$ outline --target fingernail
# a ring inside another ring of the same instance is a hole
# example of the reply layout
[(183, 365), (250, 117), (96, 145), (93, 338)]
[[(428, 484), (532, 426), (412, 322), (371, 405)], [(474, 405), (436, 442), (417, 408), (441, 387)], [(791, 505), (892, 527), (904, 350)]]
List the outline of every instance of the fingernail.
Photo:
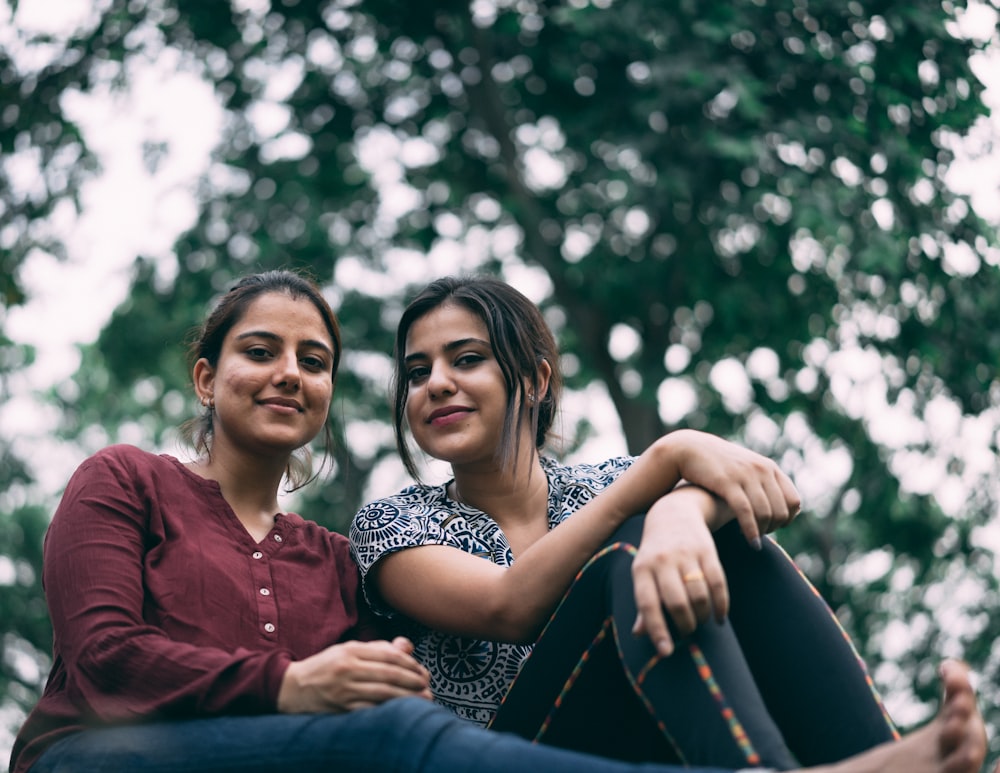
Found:
[(762, 542), (760, 537), (754, 537), (750, 544), (752, 548), (756, 551), (760, 551), (762, 548)]
[(657, 649), (662, 656), (667, 657), (671, 655), (673, 651), (673, 647), (671, 642), (665, 639), (659, 641), (657, 645)]

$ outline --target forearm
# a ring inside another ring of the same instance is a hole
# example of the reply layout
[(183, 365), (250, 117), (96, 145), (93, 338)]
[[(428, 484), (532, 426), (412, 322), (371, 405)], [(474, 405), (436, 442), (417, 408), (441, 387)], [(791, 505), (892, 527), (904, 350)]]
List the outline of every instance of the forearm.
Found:
[[(514, 642), (533, 641), (578, 571), (628, 517), (646, 511), (664, 499), (678, 517), (652, 520), (667, 523), (675, 540), (694, 532), (701, 553), (711, 548), (711, 532), (736, 516), (747, 541), (757, 544), (760, 533), (789, 520), (790, 508), (798, 504), (797, 491), (771, 460), (714, 436), (691, 430), (681, 430), (659, 438), (612, 483), (557, 527), (534, 539), (529, 536), (522, 541), (531, 545), (517, 554), (517, 560), (507, 569), (464, 554), (457, 546), (425, 545), (385, 557), (376, 582), (389, 605), (430, 627), (459, 635)], [(666, 497), (683, 479), (697, 485), (681, 491), (677, 500)], [(670, 541), (665, 541), (650, 554), (671, 550)], [(653, 559), (649, 560), (653, 575), (659, 574)]]
[[(744, 489), (760, 488), (759, 479), (776, 471), (772, 462), (721, 439), (693, 430), (678, 430), (659, 438), (613, 483), (590, 502), (527, 550), (508, 572), (499, 600), (498, 619), (531, 620), (531, 626), (541, 626), (552, 608), (580, 568), (628, 517), (648, 510), (664, 496), (684, 496), (684, 506), (698, 508), (710, 530), (714, 531), (738, 516), (721, 494), (728, 489), (730, 497), (746, 499)], [(747, 499), (748, 516), (745, 531), (751, 540), (755, 540), (750, 503)], [(697, 480), (676, 490), (688, 470)]]
[(290, 658), (283, 651), (257, 652), (244, 651), (230, 652), (209, 647), (189, 645), (166, 639), (160, 634), (135, 630), (122, 631), (91, 638), (95, 648), (106, 647), (66, 667), (74, 700), (105, 721), (130, 720), (140, 717), (161, 716), (211, 716), (229, 713), (267, 713), (275, 710), (282, 677)]
[(518, 643), (529, 643), (535, 640), (551, 614), (577, 574), (628, 517), (625, 512), (605, 507), (594, 500), (557, 526), (519, 555), (513, 565), (502, 571), (498, 578), (498, 591), (490, 616), (494, 629), (487, 638)]
[(682, 480), (672, 491), (664, 495), (663, 499), (667, 499), (676, 505), (688, 508), (701, 514), (703, 520), (710, 531), (714, 532), (736, 519), (736, 513), (720, 497), (701, 487)]
[(608, 487), (523, 552), (500, 579), (493, 617), (505, 633), (503, 640), (532, 641), (580, 569), (628, 518), (646, 510), (658, 499), (669, 492), (680, 479), (676, 444), (666, 436), (655, 443)]

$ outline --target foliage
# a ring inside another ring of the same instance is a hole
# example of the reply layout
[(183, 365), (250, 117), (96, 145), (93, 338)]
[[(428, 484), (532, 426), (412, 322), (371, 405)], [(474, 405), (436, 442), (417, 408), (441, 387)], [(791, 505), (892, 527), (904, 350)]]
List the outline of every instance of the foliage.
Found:
[[(91, 166), (76, 130), (60, 113), (59, 94), (128, 76), (128, 63), (176, 48), (211, 83), (227, 120), (215, 161), (199, 192), (200, 219), (176, 244), (177, 267), (169, 271), (144, 256), (136, 261), (133, 293), (85, 356), (74, 395), (61, 397), (68, 439), (101, 425), (109, 441), (137, 423), (153, 443), (193, 409), (180, 343), (211, 298), (236, 274), (274, 265), (308, 268), (326, 285), (340, 312), (349, 356), (339, 382), (337, 476), (301, 503), (302, 512), (340, 529), (369, 490), (369, 477), (393, 453), (384, 394), (393, 324), (406, 297), (433, 272), (477, 269), (530, 278), (563, 343), (571, 386), (605, 385), (633, 452), (673, 426), (694, 426), (741, 440), (780, 460), (810, 496), (808, 515), (782, 539), (854, 634), (884, 690), (929, 702), (936, 696), (932, 664), (942, 651), (961, 651), (996, 685), (997, 586), (992, 557), (977, 535), (996, 509), (995, 492), (952, 431), (936, 432), (933, 417), (947, 403), (963, 426), (994, 421), (1000, 336), (990, 318), (1000, 296), (995, 233), (943, 181), (954, 143), (985, 111), (968, 59), (978, 45), (952, 34), (961, 3), (803, 0), (790, 5), (748, 0), (722, 5), (637, 0), (408, 3), (390, 0), (222, 4), (179, 0), (112, 2), (51, 66), (28, 77), (0, 60), (0, 88), (17, 110), (0, 118), (0, 144), (39, 153), (47, 188), (30, 198), (0, 187), (4, 218), (14, 225), (4, 260), (18, 267), (59, 201), (70, 199)], [(975, 493), (958, 509), (933, 495), (958, 483)], [(913, 416), (918, 422), (899, 439), (885, 429), (886, 416)], [(3, 290), (7, 304), (21, 299), (14, 270)], [(949, 596), (964, 622), (942, 626)], [(588, 432), (570, 417), (571, 440)], [(915, 486), (913, 464), (929, 470)], [(277, 130), (260, 118), (281, 115)], [(896, 645), (902, 620), (908, 639)]]

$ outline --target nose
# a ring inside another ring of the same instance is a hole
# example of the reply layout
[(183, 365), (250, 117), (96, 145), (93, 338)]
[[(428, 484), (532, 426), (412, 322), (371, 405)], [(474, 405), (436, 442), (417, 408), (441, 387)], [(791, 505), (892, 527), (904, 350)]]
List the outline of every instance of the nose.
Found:
[(426, 383), (429, 396), (433, 398), (454, 394), (455, 390), (454, 382), (450, 368), (446, 364), (440, 363), (435, 363), (431, 366)]
[(301, 380), (301, 375), (299, 362), (297, 353), (293, 352), (287, 352), (276, 358), (275, 365), (274, 382), (276, 386), (280, 386), (297, 391), (300, 386)]

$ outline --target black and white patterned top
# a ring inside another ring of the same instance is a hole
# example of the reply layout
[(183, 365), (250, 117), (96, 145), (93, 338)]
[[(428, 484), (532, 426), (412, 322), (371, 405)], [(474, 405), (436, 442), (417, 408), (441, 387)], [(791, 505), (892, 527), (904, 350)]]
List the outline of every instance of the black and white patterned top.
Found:
[[(377, 613), (401, 620), (381, 599), (373, 584), (368, 583), (369, 572), (379, 559), (396, 551), (423, 545), (448, 545), (487, 559), (500, 566), (511, 566), (513, 559), (505, 535), (491, 517), (481, 511), (450, 499), (445, 484), (437, 486), (413, 485), (392, 496), (367, 504), (355, 516), (349, 532), (353, 553), (362, 572), (365, 595)], [(532, 646), (478, 640), (437, 632), (408, 620), (402, 620), (415, 646), (415, 656), (431, 673), (431, 685), (436, 701), (463, 718), (485, 726), (490, 721)], [(616, 457), (599, 464), (563, 465), (543, 456), (542, 466), (548, 480), (548, 516), (550, 529), (595, 497), (633, 463), (634, 457)]]

